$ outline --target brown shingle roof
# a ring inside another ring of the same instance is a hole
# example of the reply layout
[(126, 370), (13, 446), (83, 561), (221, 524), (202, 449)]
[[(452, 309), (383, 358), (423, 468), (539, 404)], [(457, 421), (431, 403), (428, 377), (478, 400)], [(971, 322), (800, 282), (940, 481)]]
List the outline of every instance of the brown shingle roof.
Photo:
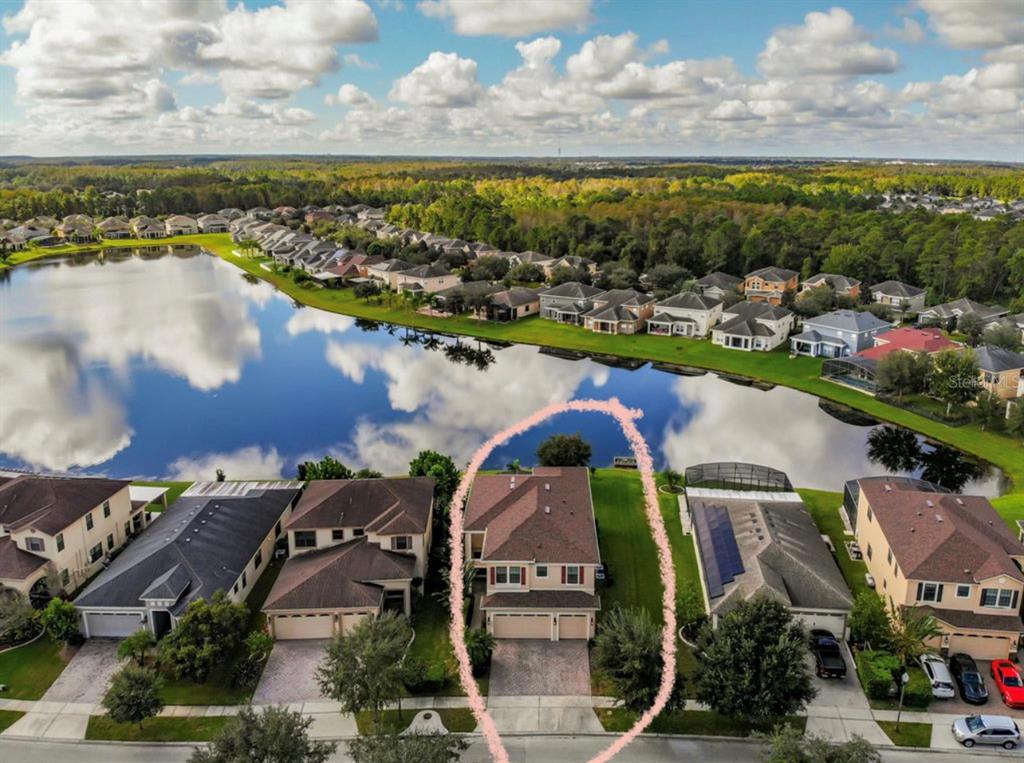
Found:
[(978, 496), (957, 496), (907, 490), (887, 490), (885, 481), (862, 481), (860, 487), (896, 558), (905, 577), (909, 579), (949, 582), (976, 583), (1001, 574), (1023, 582), (1024, 576), (1010, 556), (1024, 556), (1024, 547), (1006, 525), (986, 498)]
[(19, 548), (10, 537), (0, 538), (0, 579), (23, 580), (48, 562), (45, 558)]
[(288, 530), (345, 527), (363, 527), (368, 531), (384, 534), (420, 534), (425, 532), (429, 523), (433, 497), (434, 479), (426, 477), (350, 480), (333, 480), (313, 481), (309, 483), (286, 526)]
[(600, 557), (590, 491), (588, 470), (584, 467), (560, 468), (538, 468), (530, 475), (477, 475), (466, 506), (465, 531), (486, 531), (482, 557), (483, 561), (532, 561), (554, 563), (599, 563)]
[(414, 556), (383, 550), (364, 536), (338, 545), (294, 556), (285, 563), (263, 606), (265, 611), (332, 609), (379, 606), (383, 596), (383, 587), (370, 581), (407, 580), (413, 578)]
[(918, 610), (925, 614), (931, 614), (938, 620), (955, 628), (965, 628), (995, 631), (1010, 631), (1020, 633), (1024, 627), (1020, 616), (1011, 614), (989, 614), (963, 610), (941, 609), (928, 606), (917, 606)]
[(535, 590), (524, 592), (500, 592), (492, 594), (484, 598), (481, 605), (482, 609), (531, 608), (551, 608), (556, 609), (565, 608), (588, 609), (600, 610), (600, 597), (580, 590), (567, 590), (553, 589), (551, 590)]
[(21, 476), (0, 485), (0, 525), (10, 530), (25, 527), (31, 527), (50, 535), (55, 535), (96, 507), (129, 485), (128, 481), (91, 478), (69, 478)]

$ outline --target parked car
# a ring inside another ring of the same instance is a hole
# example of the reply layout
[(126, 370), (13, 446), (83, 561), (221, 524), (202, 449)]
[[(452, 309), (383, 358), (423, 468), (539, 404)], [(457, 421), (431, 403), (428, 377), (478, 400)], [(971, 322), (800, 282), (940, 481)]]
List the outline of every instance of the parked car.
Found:
[(595, 581), (598, 586), (606, 587), (612, 585), (612, 580), (609, 569), (605, 563), (602, 563), (597, 565), (595, 573)]
[(1009, 660), (993, 660), (990, 668), (993, 679), (1003, 701), (1009, 708), (1024, 708), (1024, 681), (1017, 667)]
[(866, 585), (873, 590), (876, 586), (876, 582), (873, 576), (869, 572), (865, 572), (864, 576)]
[(840, 643), (830, 631), (819, 629), (815, 629), (810, 632), (809, 646), (815, 661), (815, 673), (822, 678), (844, 678), (847, 673), (847, 666), (842, 651)]
[(974, 659), (963, 653), (957, 653), (950, 656), (949, 666), (961, 697), (966, 703), (982, 705), (988, 702), (988, 694), (983, 677), (980, 673)]
[(986, 715), (974, 715), (956, 720), (952, 725), (953, 737), (965, 747), (970, 748), (976, 745), (999, 745), (1009, 750), (1014, 749), (1020, 741), (1020, 731), (1015, 721), (1008, 716)]
[(932, 654), (925, 654), (918, 660), (931, 685), (933, 697), (937, 698), (950, 699), (955, 697), (953, 679), (946, 664), (939, 656)]

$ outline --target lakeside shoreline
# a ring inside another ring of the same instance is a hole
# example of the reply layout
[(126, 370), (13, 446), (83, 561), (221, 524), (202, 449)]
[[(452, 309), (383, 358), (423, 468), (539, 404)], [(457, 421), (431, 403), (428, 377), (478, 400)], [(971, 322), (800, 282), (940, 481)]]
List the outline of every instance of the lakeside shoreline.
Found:
[(780, 385), (859, 410), (882, 421), (907, 427), (933, 440), (948, 444), (1000, 468), (1008, 481), (1006, 496), (1018, 496), (1008, 508), (1024, 517), (1024, 447), (1006, 435), (985, 431), (973, 424), (952, 427), (820, 378), (821, 359), (803, 357), (791, 359), (786, 352), (748, 353), (723, 349), (703, 340), (654, 336), (647, 334), (609, 336), (532, 317), (517, 322), (498, 324), (461, 317), (439, 318), (420, 314), (403, 305), (376, 304), (356, 299), (349, 290), (303, 288), (287, 277), (261, 267), (265, 259), (236, 256), (229, 234), (200, 234), (152, 240), (124, 239), (16, 253), (6, 267), (11, 267), (48, 258), (93, 253), (105, 249), (197, 245), (250, 275), (267, 282), (300, 304), (340, 314), (406, 327), (468, 337), (482, 341), (509, 342), (656, 363), (684, 365)]

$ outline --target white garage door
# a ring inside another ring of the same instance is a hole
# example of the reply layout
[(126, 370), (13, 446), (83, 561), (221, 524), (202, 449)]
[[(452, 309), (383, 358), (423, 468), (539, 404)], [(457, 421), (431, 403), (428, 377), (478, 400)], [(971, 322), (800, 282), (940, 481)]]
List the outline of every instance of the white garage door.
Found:
[(90, 612), (85, 615), (87, 633), (90, 638), (124, 638), (147, 626), (141, 613), (135, 612), (113, 613), (103, 612)]
[(551, 615), (543, 614), (494, 614), (492, 621), (492, 633), (497, 638), (524, 639), (551, 639)]
[(797, 618), (804, 623), (805, 627), (809, 630), (819, 629), (829, 631), (842, 641), (844, 639), (845, 617), (838, 614), (822, 612), (818, 613), (812, 612), (801, 612), (795, 613)]
[(333, 615), (315, 615), (283, 616), (279, 615), (274, 617), (274, 637), (280, 640), (303, 639), (315, 639), (330, 638), (333, 634)]
[(961, 652), (965, 653), (978, 660), (1006, 659), (1011, 651), (1011, 640), (1004, 637), (996, 637), (961, 634), (954, 634), (950, 636), (948, 648), (950, 654)]
[(559, 639), (585, 639), (589, 638), (589, 615), (570, 615), (562, 614), (558, 616), (559, 635)]
[(368, 616), (366, 613), (342, 614), (342, 633), (347, 636), (360, 622)]

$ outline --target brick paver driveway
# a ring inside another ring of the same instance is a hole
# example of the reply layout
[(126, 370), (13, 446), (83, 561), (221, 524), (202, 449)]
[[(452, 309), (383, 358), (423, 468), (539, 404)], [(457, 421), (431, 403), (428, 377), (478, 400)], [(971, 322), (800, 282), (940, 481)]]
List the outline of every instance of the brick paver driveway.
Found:
[(497, 641), (492, 657), (489, 687), (489, 696), (546, 695), (590, 695), (590, 675), (587, 642), (583, 640), (567, 640), (563, 641), (502, 639)]
[(120, 666), (116, 653), (119, 641), (107, 639), (89, 639), (82, 645), (62, 672), (42, 697), (43, 701), (85, 703), (99, 703), (106, 693), (111, 679)]
[(315, 701), (323, 699), (315, 678), (315, 669), (325, 655), (327, 640), (290, 640), (276, 642), (252, 699), (253, 704), (270, 704)]

